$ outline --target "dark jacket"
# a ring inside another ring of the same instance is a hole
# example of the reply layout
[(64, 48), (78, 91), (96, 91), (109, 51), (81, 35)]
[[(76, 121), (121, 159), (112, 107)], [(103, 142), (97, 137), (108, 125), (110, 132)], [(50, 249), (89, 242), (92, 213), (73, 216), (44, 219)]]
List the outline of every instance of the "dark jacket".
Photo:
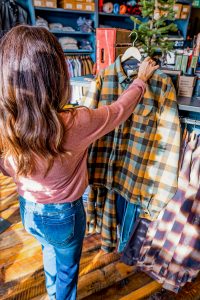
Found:
[(20, 24), (27, 24), (28, 22), (28, 15), (26, 11), (13, 0), (0, 0), (0, 38), (8, 31), (13, 27)]

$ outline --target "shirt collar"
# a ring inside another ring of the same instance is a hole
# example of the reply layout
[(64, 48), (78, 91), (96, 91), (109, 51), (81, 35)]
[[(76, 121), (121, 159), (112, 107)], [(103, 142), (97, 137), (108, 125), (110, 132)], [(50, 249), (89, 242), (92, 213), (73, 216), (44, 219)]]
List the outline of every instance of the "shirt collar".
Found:
[(115, 63), (115, 65), (118, 77), (118, 81), (120, 84), (125, 83), (130, 83), (138, 72), (138, 70), (135, 70), (131, 76), (132, 77), (128, 77), (124, 71), (121, 63), (121, 59), (122, 55), (119, 55), (116, 60)]

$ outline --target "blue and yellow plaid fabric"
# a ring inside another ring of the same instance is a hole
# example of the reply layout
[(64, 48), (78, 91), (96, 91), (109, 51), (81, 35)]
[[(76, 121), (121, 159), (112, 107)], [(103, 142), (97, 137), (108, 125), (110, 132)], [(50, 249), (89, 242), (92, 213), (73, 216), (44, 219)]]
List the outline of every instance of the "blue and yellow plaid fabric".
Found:
[[(127, 121), (105, 136), (93, 143), (89, 152), (88, 162), (89, 180), (90, 185), (97, 187), (103, 186), (118, 193), (128, 201), (141, 205), (142, 209), (141, 217), (145, 217), (153, 220), (173, 196), (177, 188), (177, 183), (178, 165), (180, 145), (180, 123), (178, 113), (176, 98), (176, 93), (170, 78), (159, 70), (157, 70), (149, 81), (143, 98)], [(121, 63), (121, 59), (119, 56), (114, 64), (102, 71), (92, 83), (84, 103), (87, 106), (94, 108), (110, 104), (117, 100), (119, 96), (129, 86), (131, 81), (136, 77), (137, 70), (131, 80), (124, 72)], [(90, 203), (90, 196), (88, 200)]]
[(116, 204), (117, 194), (113, 191), (107, 189), (103, 187), (92, 187), (90, 191), (90, 195), (87, 204), (87, 232), (91, 234), (92, 233), (101, 233), (101, 248), (106, 252), (111, 252), (115, 249), (117, 242), (117, 229)]

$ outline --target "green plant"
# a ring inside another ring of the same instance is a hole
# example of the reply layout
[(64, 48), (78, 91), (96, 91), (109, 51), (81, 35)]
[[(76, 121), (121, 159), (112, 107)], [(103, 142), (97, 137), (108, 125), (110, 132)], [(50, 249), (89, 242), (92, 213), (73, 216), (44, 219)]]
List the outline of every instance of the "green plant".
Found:
[(132, 31), (137, 33), (136, 46), (143, 49), (144, 53), (152, 58), (156, 52), (160, 51), (164, 57), (171, 50), (173, 49), (173, 42), (167, 40), (169, 31), (177, 31), (177, 26), (171, 21), (175, 21), (175, 14), (173, 10), (173, 6), (175, 2), (174, 0), (140, 0), (140, 6), (142, 14), (143, 19), (142, 21), (135, 17), (131, 16), (131, 20), (139, 26)]

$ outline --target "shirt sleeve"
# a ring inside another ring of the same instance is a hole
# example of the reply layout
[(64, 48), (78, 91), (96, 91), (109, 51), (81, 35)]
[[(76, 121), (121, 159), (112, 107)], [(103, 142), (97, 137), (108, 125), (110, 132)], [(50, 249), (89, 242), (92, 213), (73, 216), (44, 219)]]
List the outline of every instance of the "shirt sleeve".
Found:
[(102, 79), (101, 75), (98, 75), (95, 80), (92, 81), (90, 85), (89, 89), (82, 104), (87, 107), (89, 108), (93, 108), (94, 109), (98, 107), (99, 100), (100, 94), (102, 83)]
[(110, 105), (106, 105), (98, 108), (99, 109), (91, 109), (86, 107), (77, 109), (77, 111), (73, 125), (70, 129), (70, 134), (73, 135), (73, 146), (80, 148), (87, 147), (93, 142), (108, 133), (113, 130), (127, 119), (133, 113), (134, 109), (144, 94), (146, 85), (142, 80), (136, 79), (130, 86), (126, 91), (124, 91), (117, 101)]

